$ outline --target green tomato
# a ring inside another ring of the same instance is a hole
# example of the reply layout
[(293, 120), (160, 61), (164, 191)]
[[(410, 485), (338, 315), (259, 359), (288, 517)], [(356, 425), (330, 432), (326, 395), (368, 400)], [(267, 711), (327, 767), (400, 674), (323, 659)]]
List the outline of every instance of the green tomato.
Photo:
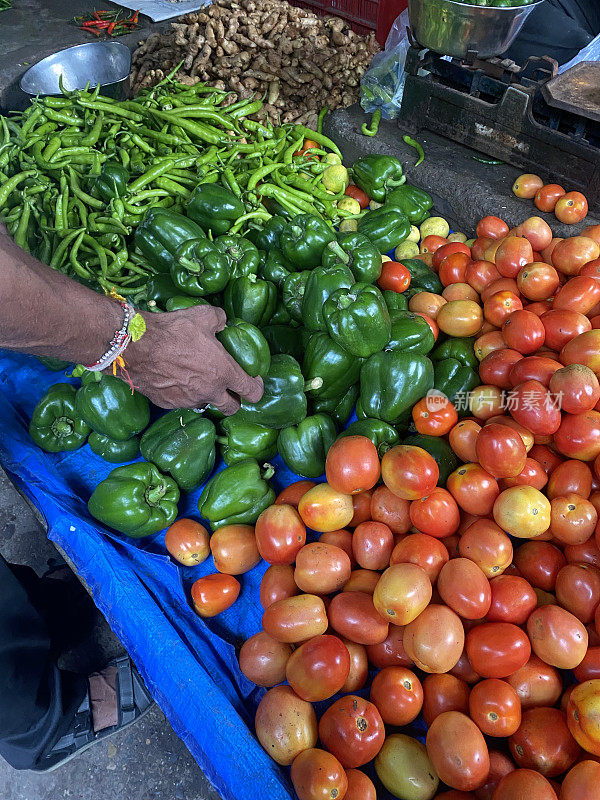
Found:
[(375, 760), (375, 767), (378, 777), (391, 794), (403, 800), (432, 800), (436, 793), (439, 783), (439, 778), (429, 758), (425, 746), (416, 739), (403, 734), (393, 734), (388, 736)]
[(430, 217), (421, 224), (420, 229), (421, 240), (427, 236), (432, 235), (440, 236), (444, 238), (448, 236), (450, 229), (448, 222), (443, 217)]
[(460, 232), (455, 232), (449, 234), (447, 238), (449, 242), (457, 242), (464, 243), (468, 240), (465, 234)]
[(412, 241), (407, 240), (397, 246), (394, 252), (395, 260), (400, 261), (404, 258), (413, 258), (419, 255), (419, 245)]
[(410, 242), (419, 243), (420, 241), (420, 232), (417, 226), (411, 224), (411, 229), (406, 241)]

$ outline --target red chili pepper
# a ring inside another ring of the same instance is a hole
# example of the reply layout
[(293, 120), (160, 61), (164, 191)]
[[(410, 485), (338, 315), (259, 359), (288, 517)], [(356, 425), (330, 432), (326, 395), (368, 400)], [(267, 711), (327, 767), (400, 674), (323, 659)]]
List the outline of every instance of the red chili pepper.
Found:
[(112, 35), (116, 25), (116, 22), (112, 21), (108, 26), (107, 32), (110, 37)]
[(112, 23), (107, 21), (97, 20), (90, 20), (83, 22), (81, 27), (87, 30), (96, 30), (105, 29), (109, 27)]

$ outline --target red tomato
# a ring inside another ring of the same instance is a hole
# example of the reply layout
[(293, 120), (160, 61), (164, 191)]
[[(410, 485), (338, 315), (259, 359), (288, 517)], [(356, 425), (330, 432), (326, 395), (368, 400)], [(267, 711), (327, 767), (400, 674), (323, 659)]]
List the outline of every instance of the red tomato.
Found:
[(600, 716), (599, 712), (600, 680), (594, 679), (577, 685), (573, 690), (569, 698), (567, 710), (567, 721), (570, 732), (579, 744), (588, 752), (600, 757)]
[(587, 200), (582, 193), (576, 191), (572, 191), (560, 196), (554, 208), (554, 212), (558, 220), (566, 224), (575, 224), (583, 220), (587, 214), (588, 210), (588, 205)]
[[(593, 240), (583, 236), (577, 236), (564, 239), (556, 245), (552, 253), (552, 265), (560, 272), (569, 276), (574, 276), (578, 274), (583, 266), (589, 262), (597, 258), (600, 254), (600, 248), (597, 243)], [(575, 310), (585, 313), (582, 309), (576, 308)]]
[(558, 573), (566, 563), (566, 559), (561, 551), (551, 543), (543, 541), (527, 541), (515, 551), (514, 563), (523, 577), (533, 586), (548, 592), (553, 591)]
[(455, 666), (461, 656), (464, 645), (464, 630), (463, 625), (458, 615), (446, 606), (435, 604), (430, 604), (410, 623), (404, 629), (403, 642), (406, 653), (413, 661), (417, 667), (425, 672), (432, 673), (447, 672)]
[(573, 669), (579, 665), (586, 653), (588, 642), (588, 633), (582, 623), (571, 613), (555, 605), (547, 605), (533, 611), (527, 622), (527, 630), (533, 650), (537, 656), (547, 663), (560, 669)]
[(600, 300), (600, 283), (596, 278), (587, 276), (574, 276), (558, 291), (554, 298), (553, 305), (554, 309), (564, 309), (573, 311), (583, 314), (588, 314), (596, 305)]
[(487, 622), (473, 628), (466, 636), (466, 647), (469, 660), (477, 673), (486, 678), (502, 678), (507, 677), (526, 664), (531, 654), (531, 646), (529, 640), (524, 632), (514, 624), (502, 622)]
[(561, 800), (582, 800), (582, 798), (593, 798), (594, 794), (598, 792), (598, 788), (600, 785), (600, 764), (595, 761), (589, 759), (577, 763), (567, 774), (563, 780), (561, 787), (561, 792), (560, 796)]
[(393, 535), (389, 527), (384, 523), (372, 521), (362, 523), (355, 529), (352, 541), (353, 552), (355, 560), (361, 567), (371, 570), (382, 570), (388, 566), (394, 545)]
[(534, 203), (537, 208), (544, 212), (553, 212), (559, 198), (565, 194), (563, 187), (557, 184), (546, 184), (537, 191), (534, 198)]
[(367, 194), (361, 189), (357, 186), (353, 184), (349, 184), (346, 188), (344, 192), (345, 196), (348, 196), (358, 201), (362, 210), (368, 207), (370, 200)]
[(529, 199), (533, 199), (538, 191), (540, 191), (544, 185), (542, 180), (537, 174), (526, 173), (519, 176), (515, 181), (512, 187), (513, 194), (520, 198)]
[(297, 755), (310, 748), (314, 747), (317, 741), (317, 720), (312, 704), (300, 699), (288, 685), (281, 685), (271, 689), (264, 695), (256, 711), (255, 722), (256, 735), (266, 752), (280, 765), (289, 766)]
[(302, 480), (291, 484), (283, 489), (275, 500), (275, 504), (282, 504), (291, 505), (297, 508), (299, 501), (307, 491), (315, 486), (315, 482), (307, 480)]
[(417, 432), (434, 436), (445, 436), (458, 421), (458, 414), (456, 408), (446, 397), (442, 396), (436, 397), (436, 402), (432, 403), (430, 395), (419, 400), (412, 410), (412, 416)]
[(469, 463), (459, 467), (448, 477), (447, 487), (459, 506), (465, 511), (472, 514), (483, 516), (490, 514), (499, 493), (498, 484), (494, 477), (482, 468), (479, 464)]
[(549, 387), (551, 392), (560, 397), (560, 405), (563, 411), (573, 414), (583, 413), (594, 408), (600, 399), (600, 384), (594, 372), (588, 367), (578, 364), (572, 364), (559, 370), (550, 379)]
[(509, 757), (502, 752), (495, 750), (489, 750), (490, 764), (490, 770), (487, 778), (485, 784), (476, 791), (475, 796), (478, 800), (491, 800), (494, 792), (501, 779), (506, 775), (515, 770), (515, 766)]
[(326, 461), (326, 476), (329, 483), (335, 490), (341, 493), (353, 495), (372, 488), (379, 481), (380, 471), (379, 457), (375, 446), (369, 438), (362, 436), (347, 436), (336, 440), (329, 450)]
[(264, 574), (260, 586), (260, 601), (264, 610), (275, 602), (299, 594), (299, 590), (294, 579), (294, 570), (292, 566), (288, 565), (273, 565), (268, 568)]
[(453, 427), (449, 434), (449, 444), (458, 457), (463, 461), (468, 462), (477, 462), (476, 445), (476, 441), (481, 428), (479, 424), (473, 420), (462, 420)]
[(321, 598), (311, 594), (303, 594), (278, 600), (267, 607), (264, 612), (262, 620), (263, 628), (270, 635), (279, 641), (289, 643), (296, 643), (301, 642), (323, 633), (327, 630), (328, 624), (324, 603)]
[(239, 655), (239, 664), (241, 672), (251, 681), (257, 685), (269, 688), (285, 681), (287, 662), (292, 653), (292, 649), (289, 644), (278, 642), (265, 632), (261, 631), (248, 639), (241, 647)]
[(500, 292), (510, 292), (520, 299), (518, 287), (516, 280), (512, 278), (502, 277), (487, 285), (481, 293), (481, 298), (483, 302), (493, 295)]
[(553, 296), (559, 285), (559, 275), (554, 267), (543, 262), (533, 262), (522, 267), (517, 276), (517, 284), (520, 292), (527, 298), (534, 301), (542, 301)]
[(524, 711), (521, 724), (516, 732), (510, 736), (509, 745), (512, 756), (518, 767), (532, 769), (549, 778), (561, 774), (572, 766), (577, 758), (580, 748), (568, 729), (565, 715), (560, 709), (539, 707)]
[[(481, 360), (479, 370), (479, 375), (482, 382), (489, 385), (497, 386), (501, 388), (511, 388), (510, 374), (513, 368), (519, 361), (523, 359), (523, 355), (518, 350), (506, 348), (492, 351)], [(508, 321), (513, 317), (509, 317)]]
[(297, 553), (294, 580), (300, 590), (310, 594), (328, 594), (340, 590), (351, 576), (351, 560), (345, 551), (334, 545), (319, 541), (310, 543), (302, 547)]
[(437, 581), (437, 588), (441, 598), (448, 606), (464, 619), (482, 619), (487, 613), (490, 607), (491, 599), (491, 591), (488, 579), (481, 569), (474, 562), (467, 558), (456, 558), (449, 561), (443, 566)]
[(502, 777), (493, 795), (493, 800), (557, 800), (557, 796), (550, 782), (536, 771), (525, 769), (518, 769)]
[(485, 470), (496, 478), (510, 477), (518, 475), (524, 467), (527, 456), (526, 447), (519, 433), (506, 425), (491, 423), (484, 426), (479, 433), (476, 443), (477, 460)]
[(342, 641), (335, 636), (327, 635), (319, 635), (305, 642), (296, 649), (287, 661), (286, 670), (286, 677), (289, 684), (299, 697), (310, 702), (318, 702), (329, 698), (342, 689), (350, 670), (350, 657), (348, 649)]
[(476, 232), (477, 237), (488, 237), (495, 240), (504, 238), (509, 233), (509, 227), (503, 220), (496, 216), (485, 216), (477, 223)]
[(210, 545), (215, 567), (220, 572), (235, 575), (242, 574), (248, 571), (258, 564), (261, 558), (257, 545), (254, 529), (251, 525), (231, 524), (215, 530), (210, 541)]
[(551, 519), (550, 532), (554, 538), (563, 544), (582, 544), (590, 539), (594, 531), (598, 516), (595, 508), (589, 501), (575, 494), (569, 494), (554, 498), (551, 502)]
[(520, 538), (532, 539), (546, 532), (550, 526), (551, 518), (551, 506), (547, 498), (538, 490), (530, 486), (513, 486), (501, 492), (494, 504), (493, 511), (494, 520), (504, 530), (511, 535)]
[(404, 629), (402, 626), (390, 625), (388, 635), (383, 641), (373, 645), (366, 646), (366, 649), (369, 662), (376, 668), (381, 669), (387, 666), (412, 666), (413, 662), (404, 649), (403, 640)]
[(397, 445), (385, 453), (381, 462), (381, 473), (384, 483), (394, 494), (403, 499), (412, 500), (427, 496), (435, 487), (439, 478), (439, 468), (434, 458), (422, 448), (414, 446), (402, 445)]
[(381, 643), (385, 640), (388, 634), (388, 622), (382, 618), (374, 605), (372, 596), (364, 592), (343, 592), (335, 596), (330, 603), (328, 611), (330, 624), (333, 629), (342, 636), (358, 644), (369, 645)]
[(474, 522), (464, 531), (459, 541), (459, 552), (462, 557), (467, 558), (474, 562), (488, 578), (500, 575), (506, 570), (511, 563), (513, 555), (513, 547), (510, 539), (495, 522), (487, 519), (479, 519)]
[(442, 292), (442, 296), (446, 301), (450, 302), (454, 300), (462, 300), (479, 301), (479, 295), (477, 291), (466, 282), (457, 282), (446, 287)]
[(504, 322), (502, 326), (502, 333), (505, 341), (508, 347), (521, 353), (526, 354), (534, 353), (543, 345), (545, 337), (545, 331), (544, 326), (539, 317), (531, 312), (524, 310), (517, 310), (510, 315)]
[(523, 236), (531, 243), (534, 253), (539, 253), (551, 243), (552, 239), (552, 231), (547, 222), (538, 216), (531, 216), (518, 226), (519, 235)]
[(570, 340), (562, 349), (560, 355), (561, 361), (566, 365), (579, 363), (587, 366), (595, 372), (600, 372), (600, 331), (596, 329), (584, 331)]
[(391, 530), (393, 534), (404, 534), (411, 528), (411, 522), (409, 512), (410, 505), (409, 501), (399, 497), (389, 490), (387, 486), (379, 486), (373, 492), (371, 500), (371, 518), (376, 521), (385, 523)]
[(368, 661), (366, 649), (364, 646), (357, 644), (346, 639), (342, 639), (349, 653), (350, 659), (350, 670), (347, 678), (341, 690), (344, 693), (352, 693), (362, 689), (367, 680), (368, 674)]
[(182, 518), (172, 524), (167, 530), (165, 537), (165, 547), (174, 559), (185, 566), (192, 566), (203, 563), (210, 554), (209, 534), (206, 528), (194, 520)]
[(557, 669), (547, 664), (536, 656), (532, 654), (526, 665), (506, 678), (507, 682), (514, 688), (520, 699), (523, 711), (535, 707), (552, 706), (557, 702), (563, 692), (562, 678)]
[(552, 308), (552, 300), (545, 300), (529, 303), (524, 306), (525, 310), (530, 311), (540, 317)]
[(408, 269), (402, 263), (391, 261), (387, 261), (382, 263), (382, 271), (380, 276), (377, 280), (377, 283), (381, 289), (393, 291), (397, 293), (403, 293), (410, 285), (411, 279), (411, 275)]
[(592, 487), (592, 473), (589, 466), (577, 460), (568, 460), (560, 463), (551, 471), (546, 493), (549, 499), (553, 499), (557, 497), (573, 493), (582, 497), (586, 498), (590, 495)]
[(593, 410), (580, 414), (565, 414), (554, 438), (555, 444), (560, 453), (568, 457), (585, 461), (590, 461), (596, 458), (600, 453), (600, 412)]
[(434, 340), (438, 341), (437, 340), (439, 333), (439, 327), (434, 319), (425, 313), (422, 313), (417, 311), (413, 313), (415, 313), (426, 321), (430, 327), (434, 336)]
[[(312, 529), (319, 532), (324, 532), (342, 529), (351, 522), (354, 515), (354, 510), (351, 495), (338, 492), (326, 482), (316, 485), (305, 494), (300, 501), (298, 511), (303, 522)], [(345, 437), (345, 441), (355, 437)]]
[(536, 489), (542, 491), (548, 480), (547, 476), (541, 465), (533, 459), (527, 457), (523, 470), (516, 476), (500, 480), (500, 489), (503, 490), (512, 486), (531, 486)]
[(354, 528), (362, 522), (369, 520), (371, 517), (370, 507), (372, 495), (372, 491), (369, 490), (352, 495), (353, 509), (354, 512), (352, 520), (348, 524), (349, 527)]
[(322, 800), (326, 798), (342, 797), (346, 796), (348, 781), (345, 771), (339, 761), (332, 754), (320, 749), (312, 748), (299, 753), (294, 760), (291, 767), (291, 780), (299, 800)]
[(380, 573), (374, 570), (358, 568), (352, 571), (350, 577), (343, 587), (342, 591), (357, 591), (366, 593), (372, 595), (380, 577)]
[(355, 695), (347, 695), (333, 703), (324, 713), (319, 723), (319, 737), (324, 746), (336, 757), (345, 768), (354, 768), (364, 765), (375, 757), (383, 745), (385, 734), (384, 724), (379, 712), (374, 704)]
[[(551, 310), (546, 312), (540, 317), (545, 329), (545, 344), (554, 350), (560, 350), (569, 342), (577, 337), (581, 334), (591, 330), (591, 323), (584, 315), (575, 311), (565, 310)], [(574, 358), (573, 363), (577, 363)]]
[(427, 497), (412, 501), (410, 508), (410, 514), (411, 522), (418, 531), (437, 538), (443, 538), (452, 534), (457, 530), (460, 523), (460, 513), (456, 502), (448, 491), (437, 486)]
[(423, 681), (423, 717), (428, 728), (435, 718), (446, 711), (457, 711), (468, 713), (468, 705), (470, 689), (466, 682), (448, 673), (441, 674), (428, 674)]
[(434, 719), (427, 733), (426, 744), (428, 754), (440, 779), (450, 787), (463, 791), (470, 791), (483, 785), (489, 773), (489, 756), (487, 746), (480, 730), (466, 715), (456, 711), (449, 711), (441, 714)]
[(521, 722), (521, 705), (519, 697), (515, 691), (507, 682), (497, 679), (488, 679), (482, 681), (474, 686), (469, 697), (469, 715), (484, 735), (499, 737), (505, 737), (510, 736), (516, 732)]
[(472, 258), (479, 260), (483, 260), (486, 252), (489, 247), (494, 243), (494, 239), (490, 237), (477, 237), (474, 241), (471, 247)]
[(400, 666), (390, 666), (379, 671), (373, 680), (370, 693), (370, 700), (378, 709), (384, 722), (389, 725), (402, 726), (410, 724), (420, 713), (423, 703), (423, 689), (420, 681), (412, 671)]
[[(466, 282), (466, 277), (467, 269), (471, 261), (470, 250), (468, 255), (463, 252), (455, 252), (444, 257), (439, 268), (439, 276), (442, 284), (446, 287), (452, 284)], [(434, 259), (435, 265), (435, 257), (443, 248), (436, 252)], [(460, 243), (450, 243), (454, 245)]]
[(240, 583), (235, 577), (225, 574), (210, 574), (196, 580), (191, 589), (192, 602), (198, 615), (204, 618), (216, 616), (232, 606), (239, 595), (240, 589)]
[(501, 326), (508, 317), (514, 312), (523, 308), (522, 302), (516, 294), (509, 290), (500, 290), (486, 297), (482, 294), (482, 299), (484, 302), (483, 311), (485, 320), (497, 326)]
[(465, 681), (468, 684), (473, 684), (481, 680), (481, 676), (474, 671), (465, 648), (463, 652), (454, 666), (450, 671), (453, 676)]
[(522, 425), (536, 435), (549, 435), (557, 432), (561, 424), (561, 414), (553, 396), (548, 391), (544, 385), (536, 380), (528, 380), (513, 389), (510, 394), (508, 401), (508, 407), (513, 418)]
[(600, 569), (600, 550), (593, 537), (586, 542), (578, 545), (567, 545), (564, 549), (565, 556), (569, 564), (581, 564), (590, 565)]
[(498, 271), (495, 265), (491, 262), (481, 259), (470, 262), (467, 266), (465, 277), (467, 283), (473, 287), (477, 292), (481, 292), (486, 287), (496, 280), (502, 277)]
[(433, 536), (422, 533), (417, 533), (407, 536), (395, 546), (390, 558), (390, 565), (402, 563), (409, 563), (416, 564), (424, 570), (433, 584), (436, 580), (442, 567), (449, 559), (448, 551), (443, 543)]
[(457, 253), (465, 255), (470, 259), (471, 251), (469, 247), (464, 243), (453, 241), (454, 242), (449, 242), (438, 249), (433, 255), (432, 264), (435, 271), (439, 271), (442, 262), (449, 256)]
[(502, 575), (490, 581), (491, 596), (491, 603), (486, 618), (488, 622), (511, 622), (517, 625), (524, 624), (533, 610), (537, 607), (537, 597), (532, 587), (524, 578), (514, 575)]
[(512, 368), (509, 375), (510, 384), (514, 387), (528, 380), (537, 380), (545, 386), (549, 386), (550, 381), (555, 372), (561, 369), (561, 364), (552, 358), (545, 356), (534, 355), (522, 359), (515, 364)]
[(469, 409), (474, 417), (480, 420), (487, 420), (502, 413), (504, 406), (504, 396), (502, 391), (497, 387), (488, 384), (484, 384), (474, 388), (469, 395)]
[(501, 331), (497, 330), (493, 330), (478, 337), (474, 344), (474, 352), (479, 361), (482, 361), (486, 356), (495, 351), (501, 350), (506, 347)]
[(556, 597), (561, 606), (570, 612), (585, 624), (594, 619), (594, 613), (600, 602), (600, 572), (594, 567), (588, 564), (567, 564), (558, 574), (556, 584)]
[(269, 506), (258, 518), (255, 529), (256, 544), (261, 557), (270, 564), (292, 564), (295, 560), (297, 553), (306, 542), (306, 528), (295, 508), (290, 505), (280, 504)]
[(511, 278), (515, 278), (518, 274), (521, 268), (534, 261), (533, 253), (533, 249), (530, 242), (523, 237), (509, 235), (502, 241), (495, 254), (495, 265), (502, 276)]
[(345, 800), (377, 800), (376, 791), (375, 787), (370, 779), (365, 774), (358, 770), (352, 769), (346, 771), (348, 783), (348, 788), (345, 796)]
[(381, 575), (373, 595), (373, 604), (383, 619), (397, 625), (406, 626), (411, 622), (426, 608), (432, 597), (432, 586), (426, 572), (419, 566), (412, 563), (399, 563), (390, 567)]
[(553, 237), (549, 245), (545, 248), (543, 250), (541, 254), (543, 261), (549, 264), (553, 263), (552, 262), (552, 254), (557, 244), (564, 240), (560, 237)]
[(587, 226), (580, 232), (580, 235), (593, 239), (596, 243), (600, 245), (600, 225), (599, 224)]

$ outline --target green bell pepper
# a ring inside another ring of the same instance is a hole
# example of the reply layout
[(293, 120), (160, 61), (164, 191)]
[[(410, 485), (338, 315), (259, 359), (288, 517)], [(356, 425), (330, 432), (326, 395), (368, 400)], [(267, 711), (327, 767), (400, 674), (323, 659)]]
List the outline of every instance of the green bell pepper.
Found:
[(304, 353), (304, 347), (298, 328), (294, 328), (287, 324), (276, 324), (272, 323), (263, 327), (261, 331), (267, 342), (272, 355), (283, 354), (287, 354), (292, 356), (299, 362), (303, 359)]
[(251, 458), (261, 462), (268, 461), (277, 453), (277, 441), (278, 431), (261, 425), (242, 421), (236, 414), (223, 420), (220, 424), (222, 431), (225, 435), (217, 437), (217, 441), (221, 446), (221, 454), (225, 464), (229, 466), (240, 461)]
[(440, 343), (432, 352), (430, 357), (434, 362), (452, 358), (456, 359), (466, 366), (477, 372), (479, 367), (479, 362), (475, 354), (474, 349), (475, 338), (467, 337), (459, 337), (455, 338), (451, 337)]
[(283, 217), (278, 215), (274, 215), (260, 228), (250, 228), (246, 233), (246, 237), (260, 250), (270, 252), (272, 249), (279, 248), (279, 241), (281, 233), (288, 221)]
[(233, 235), (224, 235), (217, 238), (214, 243), (217, 250), (228, 257), (230, 265), (230, 277), (231, 279), (257, 273), (260, 262), (260, 255), (256, 247), (247, 239), (241, 236), (232, 234)]
[(267, 341), (259, 329), (255, 325), (236, 318), (230, 320), (226, 328), (216, 334), (217, 338), (227, 351), (248, 374), (254, 377), (259, 375), (263, 376), (268, 372), (271, 361), (271, 354)]
[(432, 455), (439, 467), (439, 473), (438, 486), (445, 487), (448, 477), (459, 465), (460, 461), (448, 443), (443, 437), (431, 436), (423, 434), (416, 434), (407, 437), (403, 440), (403, 444), (408, 445), (421, 447)]
[(468, 404), (468, 394), (481, 383), (478, 373), (455, 358), (448, 358), (441, 361), (435, 361), (434, 366), (435, 377), (434, 382), (434, 388), (442, 392), (456, 407), (459, 416), (464, 416), (469, 413)]
[(258, 278), (255, 273), (235, 278), (229, 282), (224, 294), (224, 308), (229, 318), (241, 319), (259, 327), (268, 323), (273, 315), (277, 304), (277, 289), (274, 283)]
[(357, 160), (351, 170), (355, 184), (365, 192), (371, 200), (383, 203), (388, 190), (394, 187), (402, 185), (406, 179), (403, 175), (403, 170), (401, 162), (393, 156), (371, 154)]
[(257, 461), (253, 459), (246, 459), (227, 467), (213, 476), (208, 482), (203, 490), (198, 502), (199, 514), (209, 522), (213, 530), (231, 524), (254, 524), (262, 512), (275, 501), (275, 493), (268, 481), (275, 471), (269, 465), (262, 471)]
[(174, 284), (169, 274), (162, 273), (153, 276), (146, 282), (141, 292), (134, 297), (133, 301), (137, 307), (144, 308), (151, 311), (165, 310), (167, 300), (181, 295), (181, 289)]
[(138, 437), (133, 437), (124, 441), (117, 441), (103, 434), (99, 434), (91, 431), (88, 441), (90, 448), (94, 453), (110, 463), (121, 463), (133, 461), (138, 457), (140, 450), (140, 443)]
[(341, 432), (338, 438), (357, 435), (369, 438), (373, 443), (377, 449), (380, 457), (392, 447), (399, 442), (400, 438), (398, 433), (395, 428), (382, 420), (373, 418), (364, 418), (352, 422), (345, 430)]
[(337, 234), (337, 241), (342, 250), (342, 254), (328, 247), (324, 250), (322, 258), (322, 266), (326, 267), (345, 266), (350, 269), (356, 281), (367, 283), (374, 283), (380, 277), (382, 269), (381, 255), (378, 250), (370, 240), (362, 234), (355, 231)]
[(391, 191), (386, 194), (385, 201), (401, 208), (412, 224), (417, 225), (421, 224), (429, 215), (429, 211), (433, 205), (433, 200), (426, 192), (417, 187), (407, 184), (405, 184)]
[(82, 385), (76, 393), (76, 405), (78, 412), (91, 429), (118, 441), (124, 441), (139, 433), (147, 427), (150, 418), (149, 403), (145, 396), (136, 391), (132, 391), (131, 387), (118, 377), (97, 372), (86, 372), (82, 377)]
[(189, 240), (205, 238), (203, 230), (192, 220), (171, 210), (160, 207), (154, 207), (149, 209), (135, 231), (134, 238), (135, 247), (154, 268), (163, 273), (168, 273), (175, 262), (175, 254), (178, 248)]
[(326, 456), (336, 437), (336, 427), (331, 418), (325, 414), (321, 413), (312, 416), (308, 416), (297, 425), (286, 427), (280, 431), (277, 442), (277, 447), (284, 462), (289, 469), (301, 476), (307, 478), (317, 478), (324, 473)]
[(88, 508), (92, 516), (105, 525), (133, 538), (139, 538), (151, 535), (170, 525), (177, 517), (177, 504), (180, 494), (178, 486), (174, 480), (162, 474), (153, 463), (139, 462), (115, 468), (95, 489), (88, 502)]
[(336, 291), (327, 298), (323, 306), (323, 315), (331, 338), (352, 355), (362, 358), (367, 358), (374, 353), (383, 349), (389, 341), (391, 332), (391, 324), (389, 314), (383, 297), (377, 287), (367, 283), (356, 283), (349, 289), (343, 288)]
[(378, 208), (367, 211), (365, 215), (359, 219), (357, 228), (358, 232), (368, 237), (382, 255), (396, 247), (409, 236), (411, 224), (404, 212), (397, 206), (386, 204)]
[(297, 322), (302, 322), (302, 305), (308, 279), (312, 271), (306, 270), (299, 272), (293, 272), (284, 278), (281, 288), (283, 303), (291, 318)]
[(256, 403), (249, 403), (243, 398), (238, 414), (240, 419), (268, 427), (277, 429), (296, 424), (306, 417), (307, 409), (307, 401), (305, 393), (305, 382), (299, 364), (292, 356), (282, 354), (272, 356), (269, 370), (263, 378), (264, 392), (261, 400)]
[(402, 421), (404, 416), (434, 386), (434, 372), (432, 363), (426, 356), (398, 351), (384, 351), (373, 355), (362, 365), (360, 379), (360, 395), (357, 404), (357, 416), (381, 419), (393, 425)]
[(327, 244), (335, 241), (335, 236), (333, 231), (322, 218), (309, 214), (302, 214), (287, 223), (280, 234), (280, 248), (286, 261), (290, 264), (290, 268), (299, 271), (315, 267), (321, 263), (323, 252)]
[(327, 327), (323, 311), (325, 302), (329, 296), (339, 289), (352, 287), (355, 282), (354, 277), (348, 268), (341, 266), (330, 268), (319, 266), (312, 270), (308, 276), (302, 301), (302, 321), (305, 327), (310, 331), (326, 330)]
[(219, 236), (226, 233), (245, 212), (244, 206), (240, 199), (228, 189), (217, 184), (207, 183), (200, 183), (195, 188), (186, 206), (186, 214), (206, 232), (211, 231), (214, 236)]
[(92, 184), (94, 193), (108, 204), (112, 199), (124, 197), (128, 192), (128, 185), (130, 178), (130, 173), (124, 166), (115, 161), (107, 161), (102, 165), (100, 173), (96, 178)]
[(306, 344), (303, 362), (303, 373), (306, 379), (314, 388), (309, 390), (310, 396), (325, 399), (332, 399), (341, 397), (351, 386), (359, 381), (362, 359), (354, 357), (325, 332), (318, 332), (311, 335)]
[(327, 413), (334, 421), (340, 427), (346, 424), (348, 420), (351, 416), (359, 394), (359, 389), (358, 382), (349, 387), (347, 391), (339, 397), (329, 398), (315, 398), (311, 403), (311, 409), (313, 413)]
[(288, 275), (292, 274), (287, 265), (280, 250), (276, 248), (274, 248), (262, 254), (263, 258), (258, 268), (258, 273), (261, 278), (271, 281), (279, 288), (282, 286), (284, 280)]
[(37, 359), (40, 363), (48, 369), (52, 371), (57, 371), (66, 370), (69, 366), (71, 362), (60, 359), (49, 357), (38, 356)]
[(166, 302), (166, 311), (173, 311), (186, 309), (200, 305), (209, 305), (208, 301), (202, 297), (191, 297), (180, 295), (169, 298)]
[(76, 407), (76, 390), (72, 385), (65, 383), (59, 383), (51, 386), (38, 402), (33, 412), (29, 427), (29, 433), (33, 441), (46, 452), (58, 452), (76, 450), (84, 444), (91, 429), (81, 416)]
[(163, 472), (171, 476), (182, 491), (189, 492), (201, 484), (211, 472), (215, 463), (216, 454), (215, 450), (216, 432), (214, 424), (199, 413), (190, 409), (176, 409), (168, 412), (157, 419), (145, 432), (141, 438), (140, 447), (143, 458), (154, 464)]
[(429, 324), (420, 316), (408, 311), (403, 312), (397, 312), (392, 322), (390, 339), (385, 350), (394, 350), (417, 353), (427, 355), (435, 345), (435, 337)]
[(280, 299), (277, 304), (274, 312), (268, 324), (272, 326), (274, 325), (282, 327), (289, 326), (296, 323), (292, 319), (284, 303)]
[(384, 290), (382, 292), (392, 323), (398, 314), (399, 315), (408, 310), (408, 299), (404, 293), (401, 293), (390, 290)]
[(227, 285), (231, 276), (231, 265), (227, 256), (217, 249), (216, 245), (205, 238), (191, 239), (176, 249), (174, 261), (170, 270), (171, 278), (180, 290), (194, 296), (202, 296), (214, 294), (223, 290)]
[(437, 274), (432, 268), (419, 259), (403, 259), (401, 263), (410, 273), (411, 277), (411, 281), (407, 296), (409, 299), (412, 294), (424, 291), (441, 294), (444, 288)]

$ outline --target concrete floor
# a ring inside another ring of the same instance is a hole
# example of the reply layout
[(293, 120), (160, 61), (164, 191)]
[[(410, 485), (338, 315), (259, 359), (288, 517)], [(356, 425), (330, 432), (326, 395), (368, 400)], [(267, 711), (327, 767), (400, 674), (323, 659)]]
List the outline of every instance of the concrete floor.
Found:
[[(113, 800), (219, 800), (219, 796), (212, 788), (185, 746), (175, 734), (156, 704), (142, 720), (85, 752), (54, 772), (45, 775), (14, 770), (0, 758), (0, 795), (3, 800), (99, 800), (104, 797)], [(15, 489), (0, 468), (0, 552), (9, 562), (29, 565), (39, 574), (46, 570), (48, 559), (62, 560), (53, 544), (46, 539), (45, 533), (33, 510)], [(100, 613), (95, 609), (94, 623), (86, 640), (68, 654), (61, 665), (85, 673), (96, 670), (124, 649)]]

